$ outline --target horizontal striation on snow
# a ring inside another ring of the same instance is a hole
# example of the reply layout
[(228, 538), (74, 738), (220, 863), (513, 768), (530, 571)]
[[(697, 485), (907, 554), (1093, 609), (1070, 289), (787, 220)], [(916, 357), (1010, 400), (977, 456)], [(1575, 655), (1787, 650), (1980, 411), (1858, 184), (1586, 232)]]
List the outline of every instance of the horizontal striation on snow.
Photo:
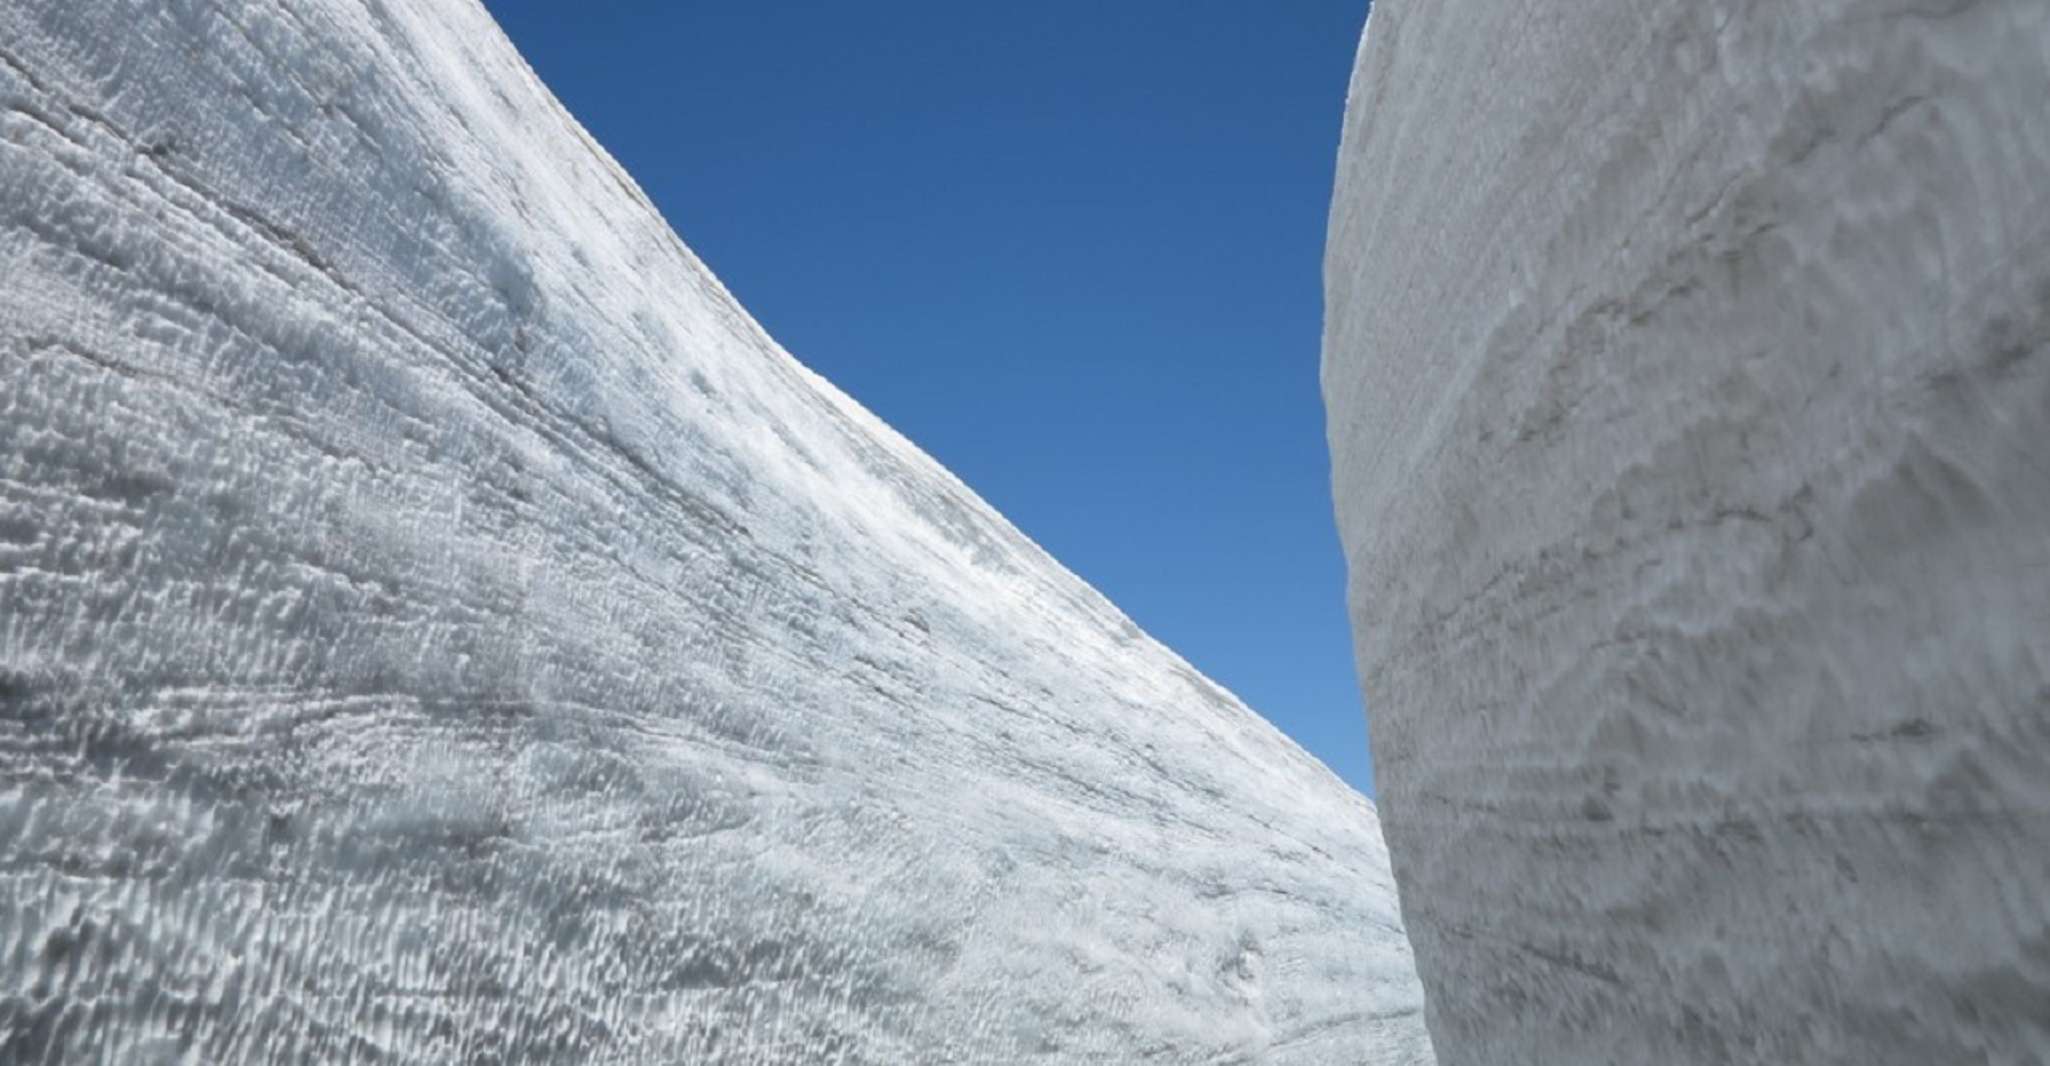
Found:
[(1358, 653), (1372, 723), (1382, 808), (1439, 1054), (1446, 1063), (2038, 1063), (2050, 1060), (2050, 177), (2050, 9), (2034, 0), (1616, 0), (1582, 3), (1387, 0), (1375, 5), (1352, 90), (1327, 254), (1326, 405)]
[(472, 0), (5, 0), (0, 3), (0, 1061), (44, 1063), (602, 1063), (1427, 1062), (1417, 986), (1372, 806), (1049, 559), (936, 464), (775, 347), (545, 90)]

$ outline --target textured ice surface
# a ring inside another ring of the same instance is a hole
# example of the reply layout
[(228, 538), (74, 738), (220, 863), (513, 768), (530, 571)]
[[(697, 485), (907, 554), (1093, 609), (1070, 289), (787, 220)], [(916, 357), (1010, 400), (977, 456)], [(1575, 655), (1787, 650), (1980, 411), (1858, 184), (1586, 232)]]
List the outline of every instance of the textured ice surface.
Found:
[(1527, 0), (1387, 0), (1376, 4), (1352, 91), (1330, 239), (1325, 377), (1337, 498), (1384, 815), (1440, 1057), (1448, 1063), (2050, 1063), (2050, 224), (2050, 5), (2037, 0)]
[(1414, 1062), (1428, 1058), (1416, 984), (1372, 807), (1054, 563), (932, 461), (779, 350), (671, 233), (630, 180), (568, 119), (474, 2), (0, 0), (0, 1061), (48, 1063), (631, 1063)]

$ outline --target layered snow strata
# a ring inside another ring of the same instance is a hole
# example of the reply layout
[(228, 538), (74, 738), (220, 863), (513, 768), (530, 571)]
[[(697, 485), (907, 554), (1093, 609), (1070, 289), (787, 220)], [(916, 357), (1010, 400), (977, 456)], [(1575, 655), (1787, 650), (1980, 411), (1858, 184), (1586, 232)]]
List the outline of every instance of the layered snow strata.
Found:
[(1447, 1063), (2035, 1063), (2050, 1058), (2050, 300), (2050, 6), (2030, 0), (1821, 0), (1794, 4), (1644, 0), (1565, 3), (1388, 0), (1376, 5), (1355, 74), (1329, 237), (1324, 377), (1337, 501), (1386, 824), (1439, 1053)]
[(1427, 1056), (1415, 983), (1373, 807), (1053, 562), (932, 461), (779, 350), (676, 239), (632, 182), (572, 122), (470, 0), (6, 0), (0, 3), (0, 1061), (81, 1063), (611, 1063), (1416, 1062)]

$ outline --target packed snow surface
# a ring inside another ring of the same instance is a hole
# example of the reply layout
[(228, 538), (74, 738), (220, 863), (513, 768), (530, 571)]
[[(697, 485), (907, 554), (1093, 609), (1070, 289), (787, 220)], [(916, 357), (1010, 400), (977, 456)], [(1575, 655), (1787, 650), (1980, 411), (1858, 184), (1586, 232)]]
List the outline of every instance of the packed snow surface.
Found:
[(1847, 1064), (2050, 1063), (2050, 5), (2037, 0), (1385, 0), (1376, 4), (1353, 83), (1328, 248), (1325, 378), (1337, 503), (1384, 814), (1438, 1053), (1447, 1064), (1843, 1063)]
[(632, 182), (570, 120), (471, 0), (0, 0), (0, 1061), (43, 1063), (1409, 1063), (1429, 1061), (1416, 983), (1372, 806), (1058, 566), (927, 457), (778, 349), (674, 236)]

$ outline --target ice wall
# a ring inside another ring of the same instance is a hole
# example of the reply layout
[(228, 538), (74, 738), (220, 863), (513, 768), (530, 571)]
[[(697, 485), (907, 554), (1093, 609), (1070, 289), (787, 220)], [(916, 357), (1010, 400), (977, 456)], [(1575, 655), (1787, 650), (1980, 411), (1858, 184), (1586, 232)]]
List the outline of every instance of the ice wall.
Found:
[(2050, 1061), (2050, 215), (2050, 5), (2033, 0), (1588, 0), (1383, 0), (1375, 5), (1352, 88), (1328, 247), (1325, 380), (1338, 512), (1386, 825), (1439, 1054), (1450, 1063), (2037, 1063)]
[(631, 1063), (1412, 1062), (1427, 1060), (1417, 987), (1372, 806), (1064, 571), (932, 461), (779, 350), (676, 239), (631, 181), (572, 123), (471, 0), (0, 0), (0, 1061), (11, 1063)]

